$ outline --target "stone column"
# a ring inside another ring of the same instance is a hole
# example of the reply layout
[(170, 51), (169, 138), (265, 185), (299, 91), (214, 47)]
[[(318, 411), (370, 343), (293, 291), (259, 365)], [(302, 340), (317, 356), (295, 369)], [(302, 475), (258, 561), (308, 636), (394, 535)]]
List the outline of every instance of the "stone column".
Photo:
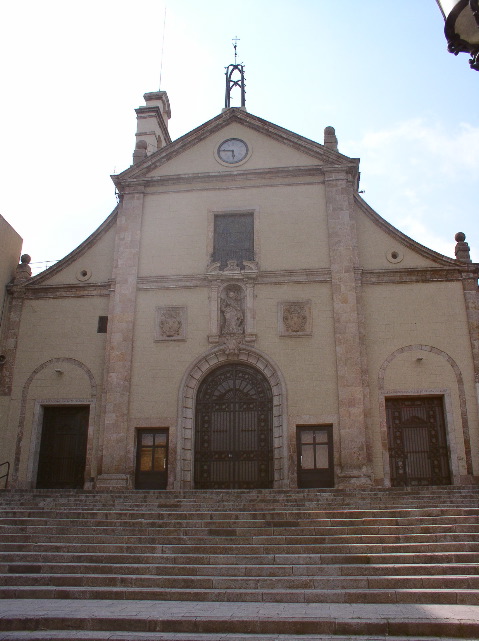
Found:
[(340, 467), (338, 474), (338, 487), (345, 487), (371, 484), (371, 462), (368, 455), (367, 436), (367, 403), (368, 395), (366, 369), (363, 365), (361, 317), (358, 295), (360, 284), (356, 282), (355, 272), (358, 268), (357, 239), (353, 208), (354, 168), (346, 169), (332, 167), (325, 170), (325, 185), (332, 281), (333, 313), (336, 350), (337, 379), (339, 415)]
[(130, 193), (123, 196), (118, 212), (113, 275), (114, 284), (110, 299), (106, 353), (100, 441), (100, 474), (97, 480), (96, 488), (123, 488), (131, 486), (131, 476), (127, 461), (129, 404), (133, 348), (133, 338), (136, 301), (139, 250), (140, 244), (144, 193)]

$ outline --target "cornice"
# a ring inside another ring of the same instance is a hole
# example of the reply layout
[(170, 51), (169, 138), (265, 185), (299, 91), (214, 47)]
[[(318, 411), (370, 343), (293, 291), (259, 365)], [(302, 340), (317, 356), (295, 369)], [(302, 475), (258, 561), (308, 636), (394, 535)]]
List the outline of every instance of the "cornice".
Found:
[[(36, 285), (24, 287), (22, 294), (24, 299), (67, 298), (76, 298), (89, 297), (108, 296), (112, 288), (112, 282), (106, 282), (104, 283), (90, 283), (43, 285)], [(14, 287), (12, 294), (15, 294)]]
[(331, 282), (331, 270), (328, 268), (321, 268), (314, 270), (292, 270), (270, 271), (264, 271), (259, 273), (257, 281), (258, 284), (277, 284), (296, 283), (300, 284), (305, 283), (310, 283)]
[[(461, 281), (467, 278), (471, 278), (471, 271), (463, 269), (463, 265), (458, 265), (450, 268), (444, 267), (412, 268), (395, 269), (358, 270), (363, 285), (389, 284), (421, 283)], [(477, 264), (474, 272), (477, 276)]]
[[(331, 282), (331, 270), (325, 268), (314, 270), (299, 270), (267, 271), (259, 272), (255, 278), (254, 282), (258, 285), (265, 284), (281, 284), (294, 283), (301, 284), (306, 283)], [(144, 276), (138, 278), (138, 289), (146, 290), (151, 289), (176, 289), (200, 287), (208, 287), (215, 279), (210, 276), (204, 275), (174, 275), (170, 276)], [(224, 283), (224, 277), (217, 279)]]
[[(479, 265), (475, 264), (473, 269), (464, 270), (462, 265), (451, 268), (425, 268), (383, 269), (368, 270), (356, 269), (355, 274), (357, 282), (363, 285), (397, 284), (443, 282), (461, 282), (472, 277), (478, 278)], [(58, 298), (74, 298), (98, 296), (109, 296), (116, 286), (113, 280), (101, 283), (86, 283), (43, 285), (30, 282), (25, 284), (9, 285), (7, 291), (16, 298), (33, 299)], [(254, 281), (256, 285), (331, 283), (331, 271), (328, 267), (319, 269), (264, 271), (258, 273)], [(138, 290), (185, 289), (204, 287), (209, 287), (214, 278), (205, 274), (193, 275), (143, 276), (137, 279)]]
[(324, 182), (324, 167), (312, 165), (305, 166), (296, 166), (232, 171), (227, 173), (223, 171), (195, 173), (186, 173), (174, 175), (154, 176), (127, 179), (121, 183), (122, 190), (126, 193), (148, 189), (167, 187), (177, 185), (204, 185), (212, 182), (217, 183), (238, 184), (244, 182), (250, 183), (262, 181), (287, 180), (295, 182), (291, 179), (300, 179), (310, 178), (312, 182)]

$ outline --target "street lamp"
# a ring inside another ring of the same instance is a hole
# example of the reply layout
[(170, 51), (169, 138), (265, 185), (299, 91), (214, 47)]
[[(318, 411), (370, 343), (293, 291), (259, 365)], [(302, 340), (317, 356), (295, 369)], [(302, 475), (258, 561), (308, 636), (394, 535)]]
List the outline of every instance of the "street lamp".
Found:
[(445, 34), (448, 44), (448, 50), (455, 55), (461, 52), (470, 53), (472, 57), (469, 61), (471, 68), (479, 71), (479, 0), (436, 0), (445, 20)]

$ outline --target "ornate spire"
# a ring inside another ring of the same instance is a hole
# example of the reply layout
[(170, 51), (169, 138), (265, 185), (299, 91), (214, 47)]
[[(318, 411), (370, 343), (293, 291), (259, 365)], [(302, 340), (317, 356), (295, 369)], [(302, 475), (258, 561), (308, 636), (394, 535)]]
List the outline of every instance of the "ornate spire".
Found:
[(241, 107), (245, 108), (245, 86), (244, 65), (237, 62), (237, 43), (239, 40), (236, 36), (233, 40), (234, 53), (235, 57), (234, 64), (230, 64), (226, 69), (225, 73), (226, 77), (225, 108), (231, 108), (231, 95), (232, 91), (235, 87), (239, 87), (241, 92)]

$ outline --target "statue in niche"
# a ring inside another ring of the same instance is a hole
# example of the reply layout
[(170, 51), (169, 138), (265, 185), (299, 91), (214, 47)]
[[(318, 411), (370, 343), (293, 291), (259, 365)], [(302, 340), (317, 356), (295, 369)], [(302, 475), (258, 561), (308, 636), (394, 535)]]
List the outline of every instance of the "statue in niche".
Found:
[(244, 316), (242, 290), (238, 287), (233, 286), (231, 287), (227, 287), (221, 297), (220, 307), (222, 318), (221, 330), (223, 335), (228, 334), (244, 334)]

